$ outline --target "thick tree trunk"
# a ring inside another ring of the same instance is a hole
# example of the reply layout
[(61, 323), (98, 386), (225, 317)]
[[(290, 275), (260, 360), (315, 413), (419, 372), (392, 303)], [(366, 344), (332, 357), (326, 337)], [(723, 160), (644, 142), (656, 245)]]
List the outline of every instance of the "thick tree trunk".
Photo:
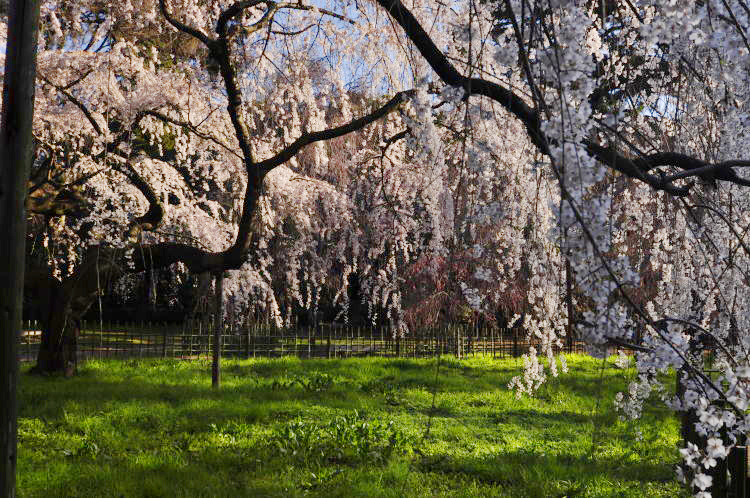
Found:
[(18, 340), (21, 329), (26, 227), (25, 203), (33, 152), (32, 128), (35, 90), (37, 37), (40, 2), (36, 0), (11, 0), (8, 5), (8, 30), (7, 34), (2, 123), (0, 127), (0, 243), (0, 496), (10, 498), (15, 497), (15, 483), (17, 440), (17, 412)]
[(42, 335), (36, 364), (31, 373), (46, 374), (63, 374), (68, 377), (75, 374), (77, 363), (77, 345), (80, 328), (80, 319), (96, 300), (96, 294), (83, 285), (70, 285), (82, 282), (74, 280), (58, 281), (42, 270), (29, 271), (26, 281), (27, 292), (34, 296), (33, 312), (39, 318)]
[(46, 317), (41, 320), (42, 330), (42, 337), (36, 365), (33, 369), (33, 373), (48, 374), (62, 373), (68, 378), (76, 373), (77, 359), (77, 344), (80, 328), (78, 316), (74, 316), (71, 308), (57, 301), (52, 303)]

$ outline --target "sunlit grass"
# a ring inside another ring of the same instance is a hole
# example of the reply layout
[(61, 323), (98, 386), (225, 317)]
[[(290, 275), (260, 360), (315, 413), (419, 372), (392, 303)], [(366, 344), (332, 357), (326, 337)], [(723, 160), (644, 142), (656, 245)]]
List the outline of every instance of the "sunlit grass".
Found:
[(69, 379), (22, 376), (18, 483), (20, 496), (56, 497), (131, 496), (523, 496), (681, 496), (685, 493), (673, 479), (672, 467), (677, 459), (678, 422), (668, 411), (651, 408), (636, 425), (618, 421), (612, 402), (615, 393), (625, 387), (629, 373), (584, 356), (570, 357), (571, 372), (551, 381), (533, 398), (517, 398), (505, 387), (512, 376), (520, 372), (521, 361), (475, 358), (459, 361), (445, 357), (440, 366), (434, 410), (435, 361), (373, 358), (337, 360), (264, 359), (223, 362), (223, 387), (217, 392), (210, 388), (209, 362), (168, 360), (120, 361), (90, 361), (83, 366), (78, 377)]

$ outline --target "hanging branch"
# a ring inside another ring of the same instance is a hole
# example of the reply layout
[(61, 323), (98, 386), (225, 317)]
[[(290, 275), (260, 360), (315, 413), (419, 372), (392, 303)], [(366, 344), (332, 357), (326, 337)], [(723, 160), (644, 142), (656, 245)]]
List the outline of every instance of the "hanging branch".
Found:
[[(530, 107), (519, 95), (497, 83), (478, 78), (465, 77), (453, 66), (443, 52), (438, 48), (413, 15), (399, 0), (376, 0), (380, 5), (393, 17), (424, 58), (441, 79), (449, 85), (461, 88), (469, 95), (479, 95), (487, 97), (497, 102), (522, 122), (531, 141), (543, 155), (552, 158), (551, 147), (554, 142), (545, 135), (541, 128), (542, 118), (537, 110)], [(740, 161), (713, 165), (687, 155), (672, 153), (657, 153), (632, 159), (620, 154), (614, 147), (607, 147), (585, 140), (581, 144), (590, 155), (608, 167), (629, 177), (643, 182), (658, 190), (663, 190), (674, 196), (687, 196), (690, 192), (692, 185), (676, 186), (672, 182), (692, 176), (702, 176), (743, 186), (750, 186), (750, 179), (741, 178), (732, 170), (733, 166), (744, 165), (745, 161)], [(673, 166), (687, 171), (710, 167), (695, 173), (676, 177), (664, 177), (648, 174), (650, 170), (662, 166)]]

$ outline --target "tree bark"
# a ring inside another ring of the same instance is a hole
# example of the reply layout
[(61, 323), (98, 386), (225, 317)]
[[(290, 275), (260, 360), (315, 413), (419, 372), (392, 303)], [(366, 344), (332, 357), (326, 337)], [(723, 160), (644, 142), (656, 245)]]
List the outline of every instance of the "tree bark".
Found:
[(77, 342), (80, 329), (79, 318), (84, 312), (72, 310), (71, 301), (60, 284), (54, 286), (47, 292), (41, 293), (40, 300), (43, 308), (40, 321), (42, 334), (42, 338), (37, 358), (37, 363), (33, 369), (33, 373), (48, 374), (63, 373), (67, 378), (75, 374), (77, 363)]
[(39, 318), (42, 335), (36, 363), (31, 373), (46, 374), (64, 374), (67, 378), (75, 374), (77, 363), (77, 344), (80, 327), (80, 319), (96, 301), (98, 289), (95, 270), (90, 272), (88, 267), (95, 266), (95, 262), (81, 265), (75, 273), (61, 282), (50, 275), (46, 268), (28, 267), (25, 282), (26, 294), (34, 296), (34, 304), (31, 311)]
[(215, 280), (216, 285), (215, 323), (213, 341), (212, 381), (212, 388), (220, 388), (220, 366), (221, 344), (221, 338), (223, 327), (223, 316), (224, 312), (223, 299), (223, 281), (224, 275), (222, 271), (216, 273)]
[(2, 122), (0, 129), (0, 233), (3, 237), (0, 246), (0, 497), (15, 497), (15, 478), (17, 455), (17, 415), (18, 339), (21, 331), (24, 272), (26, 224), (25, 205), (33, 152), (32, 130), (36, 69), (36, 52), (40, 4), (38, 0), (9, 0)]

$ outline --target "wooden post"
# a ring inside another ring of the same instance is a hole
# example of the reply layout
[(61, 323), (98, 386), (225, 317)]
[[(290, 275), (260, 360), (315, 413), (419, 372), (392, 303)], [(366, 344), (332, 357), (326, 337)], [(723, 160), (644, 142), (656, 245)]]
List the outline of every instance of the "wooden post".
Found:
[(573, 336), (574, 330), (573, 324), (574, 314), (574, 310), (572, 296), (572, 279), (570, 263), (567, 257), (565, 262), (566, 266), (566, 303), (568, 316), (568, 320), (566, 328), (566, 340), (568, 348), (568, 353), (572, 353), (574, 348), (574, 340)]
[[(327, 339), (327, 358), (331, 358), (331, 329), (329, 328)], [(322, 330), (322, 324), (321, 326), (321, 332)]]
[(246, 341), (245, 348), (245, 358), (248, 359), (250, 358), (250, 326), (246, 324), (245, 327), (245, 337)]
[(490, 328), (491, 346), (492, 355), (493, 359), (496, 357), (495, 348), (495, 329), (494, 325)]
[(223, 281), (224, 275), (223, 271), (218, 271), (215, 276), (215, 323), (213, 339), (214, 339), (213, 350), (212, 373), (212, 388), (220, 388), (220, 366), (221, 344), (221, 338), (223, 326), (223, 314), (224, 310), (223, 303)]
[(19, 339), (22, 323), (22, 304), (25, 262), (26, 218), (25, 204), (28, 193), (29, 174), (33, 158), (33, 143), (32, 130), (36, 73), (36, 55), (40, 0), (11, 0), (7, 3), (8, 15), (5, 70), (4, 75), (2, 123), (0, 129), (0, 232), (2, 236), (0, 243), (0, 341), (0, 497), (15, 498), (17, 450), (17, 390), (19, 359)]
[(380, 339), (380, 347), (384, 354), (384, 356), (388, 356), (388, 353), (384, 336), (384, 331), (382, 327), (380, 327), (381, 338)]
[[(27, 358), (31, 358), (32, 357), (31, 348), (31, 341), (30, 337), (31, 337), (29, 333), (27, 333), (25, 337), (26, 338), (26, 342), (27, 348), (26, 347), (27, 353)], [(36, 327), (31, 328), (31, 320), (29, 326), (30, 324), (29, 330), (36, 330)]]
[(730, 452), (727, 458), (728, 469), (731, 476), (731, 484), (730, 495), (739, 498), (745, 498), (750, 496), (750, 487), (748, 487), (748, 446), (735, 446)]

